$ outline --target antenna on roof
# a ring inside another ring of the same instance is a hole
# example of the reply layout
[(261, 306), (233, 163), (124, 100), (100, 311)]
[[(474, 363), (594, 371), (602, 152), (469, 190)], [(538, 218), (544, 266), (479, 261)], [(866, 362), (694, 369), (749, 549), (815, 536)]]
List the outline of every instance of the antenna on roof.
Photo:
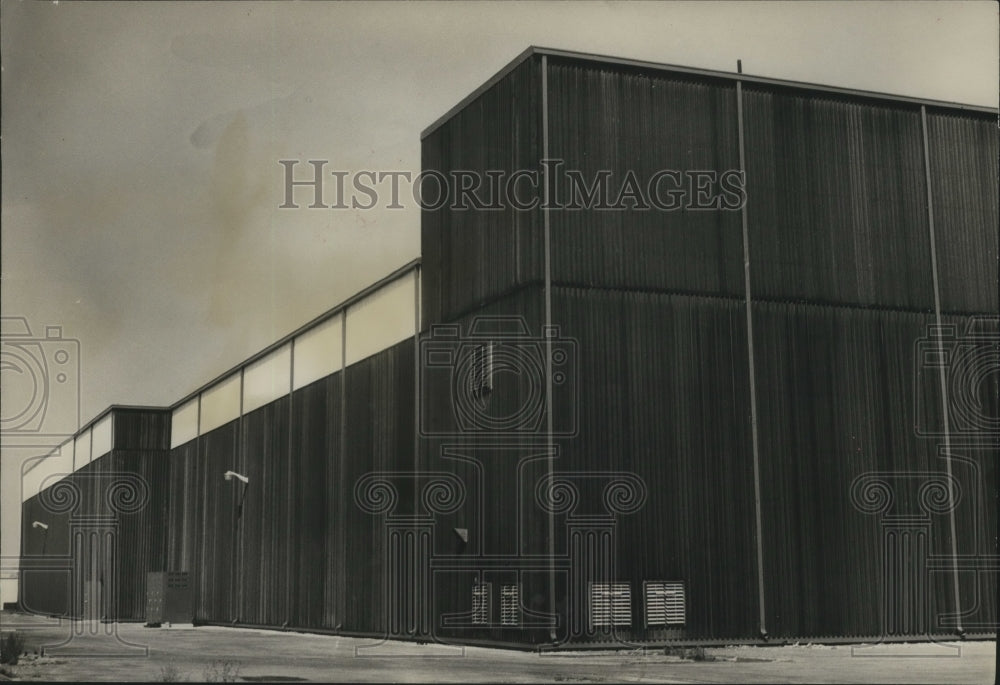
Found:
[(742, 73), (742, 63), (741, 59), (737, 59), (737, 71), (738, 73)]

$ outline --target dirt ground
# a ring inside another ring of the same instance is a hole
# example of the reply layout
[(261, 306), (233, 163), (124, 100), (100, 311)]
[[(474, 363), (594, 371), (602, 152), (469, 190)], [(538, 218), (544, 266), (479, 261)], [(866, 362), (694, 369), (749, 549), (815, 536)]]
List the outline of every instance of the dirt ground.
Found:
[[(449, 647), (297, 633), (214, 627), (145, 628), (139, 624), (91, 625), (6, 613), (0, 614), (0, 627), (5, 632), (16, 629), (26, 634), (29, 655), (9, 670), (17, 680), (161, 681), (166, 680), (261, 682), (325, 681), (330, 682), (570, 682), (743, 683), (993, 683), (995, 679), (995, 642), (978, 641), (935, 643), (819, 646), (730, 647), (705, 649), (705, 661), (666, 655), (661, 650), (539, 653), (472, 647)], [(46, 645), (44, 657), (33, 652)]]

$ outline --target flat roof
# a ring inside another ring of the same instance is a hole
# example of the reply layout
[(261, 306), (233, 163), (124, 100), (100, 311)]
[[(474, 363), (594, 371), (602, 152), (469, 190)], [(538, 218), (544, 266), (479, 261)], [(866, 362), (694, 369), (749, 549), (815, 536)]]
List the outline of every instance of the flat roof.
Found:
[(998, 114), (997, 108), (901, 95), (758, 76), (741, 73), (690, 67), (579, 52), (531, 46), (520, 54), (489, 79), (422, 131), (421, 141), (431, 134), (526, 60), (536, 55), (548, 56), (656, 71), (715, 78), (736, 82), (764, 84), (807, 91), (863, 98), (880, 101), (991, 114)]

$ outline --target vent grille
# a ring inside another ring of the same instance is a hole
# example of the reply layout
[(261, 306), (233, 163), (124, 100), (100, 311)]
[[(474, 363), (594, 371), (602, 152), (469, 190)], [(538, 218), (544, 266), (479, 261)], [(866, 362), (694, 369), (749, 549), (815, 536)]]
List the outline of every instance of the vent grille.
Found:
[(472, 591), (472, 623), (478, 625), (489, 624), (490, 597), (491, 583), (480, 583), (473, 586)]
[(592, 583), (591, 588), (591, 627), (608, 626), (631, 626), (631, 593), (630, 586), (626, 583)]
[(510, 626), (520, 624), (520, 608), (519, 585), (502, 585), (501, 592), (501, 624)]
[(646, 626), (669, 625), (683, 625), (686, 621), (686, 596), (683, 582), (665, 581), (648, 581), (644, 583), (646, 606)]
[(167, 572), (166, 577), (166, 587), (170, 589), (187, 589), (189, 586), (189, 576), (188, 572)]

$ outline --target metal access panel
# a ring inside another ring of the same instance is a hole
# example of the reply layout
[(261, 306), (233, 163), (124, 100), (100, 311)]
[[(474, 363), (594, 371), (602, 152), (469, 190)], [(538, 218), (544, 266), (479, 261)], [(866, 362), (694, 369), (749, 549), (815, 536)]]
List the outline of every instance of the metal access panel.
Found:
[(187, 572), (161, 572), (147, 572), (146, 599), (146, 625), (160, 625), (164, 623), (193, 623), (192, 595), (189, 576)]
[(686, 621), (686, 599), (684, 583), (677, 581), (645, 581), (644, 585), (646, 620), (646, 626), (684, 625)]
[(592, 583), (590, 589), (590, 614), (592, 627), (611, 626), (631, 626), (631, 590), (628, 583)]

